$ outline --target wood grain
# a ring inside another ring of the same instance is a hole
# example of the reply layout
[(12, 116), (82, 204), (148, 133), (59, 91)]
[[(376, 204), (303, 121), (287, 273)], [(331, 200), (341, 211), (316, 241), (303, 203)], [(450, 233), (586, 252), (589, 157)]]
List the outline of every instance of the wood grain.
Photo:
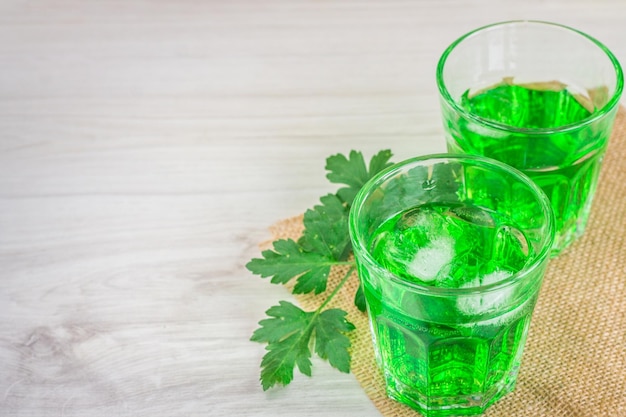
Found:
[(626, 63), (626, 3), (619, 1), (415, 1), (154, 1), (3, 0), (0, 9), (0, 416), (375, 416), (379, 414), (351, 375), (343, 375), (316, 361), (313, 378), (297, 376), (292, 386), (264, 393), (257, 382), (263, 346), (247, 341), (264, 311), (280, 299), (291, 299), (286, 291), (249, 274), (243, 265), (258, 252), (258, 243), (270, 237), (266, 228), (277, 220), (299, 214), (332, 189), (324, 178), (324, 158), (356, 148), (368, 154), (391, 147), (397, 159), (444, 150), (434, 71), (440, 52), (455, 38), (478, 25), (514, 18), (534, 18), (570, 24), (601, 39)]

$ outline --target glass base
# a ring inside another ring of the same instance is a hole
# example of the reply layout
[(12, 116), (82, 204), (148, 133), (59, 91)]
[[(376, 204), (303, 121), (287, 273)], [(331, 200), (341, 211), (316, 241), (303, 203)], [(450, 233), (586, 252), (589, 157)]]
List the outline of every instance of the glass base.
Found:
[(493, 386), (487, 392), (470, 395), (451, 396), (443, 397), (431, 397), (427, 398), (421, 393), (409, 387), (402, 383), (387, 376), (387, 396), (392, 399), (408, 406), (418, 411), (425, 417), (435, 417), (468, 416), (483, 414), (487, 409), (502, 397), (514, 391), (519, 368), (515, 367), (502, 382)]
[(565, 251), (576, 241), (583, 236), (586, 228), (586, 225), (589, 214), (588, 215), (589, 210), (586, 210), (574, 225), (567, 228), (556, 233), (555, 240), (550, 253), (550, 258), (555, 258)]

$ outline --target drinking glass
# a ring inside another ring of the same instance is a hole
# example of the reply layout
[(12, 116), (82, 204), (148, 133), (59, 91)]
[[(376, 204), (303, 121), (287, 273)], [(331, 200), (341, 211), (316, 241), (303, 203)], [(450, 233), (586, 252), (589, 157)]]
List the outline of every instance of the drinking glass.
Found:
[(365, 296), (377, 361), (384, 377), (387, 395), (413, 408), (428, 417), (479, 414), (514, 387), (533, 310), (544, 275), (555, 233), (554, 215), (547, 197), (535, 183), (518, 170), (494, 160), (478, 156), (441, 154), (414, 158), (392, 166), (368, 181), (356, 196), (350, 212), (349, 229), (361, 283)]
[(451, 44), (441, 57), (436, 70), (448, 152), (487, 156), (501, 161), (522, 171), (534, 180), (548, 195), (556, 216), (557, 230), (552, 256), (557, 255), (583, 234), (590, 210), (603, 157), (606, 150), (623, 86), (622, 69), (612, 52), (595, 39), (577, 30), (557, 24), (537, 21), (511, 21), (486, 26), (468, 33)]

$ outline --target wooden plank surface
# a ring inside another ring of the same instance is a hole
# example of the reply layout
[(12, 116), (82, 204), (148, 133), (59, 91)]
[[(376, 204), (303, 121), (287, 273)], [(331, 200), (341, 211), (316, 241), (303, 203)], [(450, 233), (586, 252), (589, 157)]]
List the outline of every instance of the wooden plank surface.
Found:
[(257, 244), (268, 238), (267, 225), (302, 212), (334, 188), (325, 181), (324, 158), (356, 148), (368, 154), (391, 147), (396, 159), (445, 150), (433, 72), (440, 54), (449, 43), (470, 29), (495, 21), (528, 18), (554, 21), (574, 26), (600, 39), (626, 63), (626, 3), (621, 1), (537, 1), (457, 0), (329, 1), (3, 0), (0, 6), (0, 380), (0, 416), (379, 416), (352, 376), (341, 374), (316, 360), (313, 379), (300, 376), (287, 388), (262, 392), (257, 378), (264, 346), (247, 341), (267, 308), (290, 294), (246, 272), (244, 264), (259, 253)]

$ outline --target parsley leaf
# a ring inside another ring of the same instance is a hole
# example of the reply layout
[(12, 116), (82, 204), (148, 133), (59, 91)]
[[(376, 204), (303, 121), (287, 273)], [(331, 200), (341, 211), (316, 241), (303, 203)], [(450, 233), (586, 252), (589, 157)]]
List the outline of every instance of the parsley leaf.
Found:
[(322, 312), (317, 319), (317, 323), (315, 323), (315, 352), (323, 359), (327, 359), (332, 366), (344, 373), (349, 373), (350, 369), (350, 357), (347, 349), (351, 346), (349, 338), (344, 333), (355, 329), (354, 325), (346, 320), (346, 312), (339, 309), (330, 309)]
[[(270, 277), (273, 284), (284, 284), (296, 278), (293, 293), (311, 293), (320, 294), (326, 290), (331, 267), (342, 265), (351, 266), (343, 278), (324, 299), (315, 311), (307, 312), (288, 302), (282, 301), (265, 312), (269, 318), (259, 321), (260, 326), (251, 337), (252, 341), (267, 343), (266, 352), (261, 363), (261, 383), (264, 391), (276, 385), (285, 385), (291, 382), (295, 367), (303, 374), (310, 376), (312, 351), (342, 372), (350, 372), (350, 340), (346, 334), (355, 328), (346, 318), (347, 313), (340, 309), (323, 309), (350, 277), (355, 269), (354, 261), (348, 260), (352, 251), (348, 224), (350, 207), (356, 194), (367, 181), (378, 172), (390, 165), (391, 151), (383, 150), (370, 159), (368, 168), (361, 152), (351, 151), (348, 158), (340, 154), (329, 157), (326, 162), (327, 177), (331, 182), (347, 185), (334, 194), (328, 194), (320, 198), (320, 203), (305, 212), (303, 220), (304, 230), (302, 235), (296, 242), (292, 239), (281, 239), (273, 242), (273, 249), (261, 252), (262, 258), (254, 258), (246, 264), (247, 269), (263, 278)], [(360, 311), (365, 311), (365, 298), (360, 285), (353, 300)]]
[(348, 186), (338, 190), (337, 194), (346, 204), (351, 204), (358, 192), (367, 181), (383, 169), (391, 165), (389, 161), (392, 155), (391, 150), (382, 150), (372, 157), (369, 164), (369, 171), (367, 168), (362, 153), (357, 151), (352, 150), (347, 158), (341, 154), (330, 156), (327, 160), (326, 168), (329, 172), (326, 177), (333, 183), (344, 184)]
[(305, 229), (300, 241), (301, 245), (310, 251), (326, 255), (329, 258), (339, 261), (346, 259), (349, 253), (350, 238), (348, 232), (348, 223), (349, 211), (347, 207), (336, 195), (328, 194), (320, 199), (322, 205), (315, 206), (305, 212), (303, 221)]
[(268, 343), (267, 352), (262, 360), (261, 382), (265, 391), (276, 384), (287, 385), (293, 378), (293, 370), (296, 365), (303, 374), (310, 376), (311, 372), (309, 341), (311, 329), (309, 325), (313, 314), (305, 312), (291, 303), (284, 301), (280, 301), (278, 306), (274, 306), (267, 310), (266, 314), (271, 318), (262, 320), (258, 323), (262, 326), (254, 332), (250, 340), (252, 341)]
[(263, 277), (272, 277), (271, 283), (288, 283), (293, 277), (298, 277), (293, 292), (297, 294), (313, 292), (317, 294), (325, 291), (331, 267), (346, 259), (349, 254), (350, 242), (348, 231), (348, 207), (335, 195), (330, 194), (319, 199), (322, 204), (310, 209), (305, 213), (303, 222), (305, 229), (302, 237), (296, 242), (291, 239), (274, 241), (273, 245), (274, 250), (267, 250), (262, 252), (263, 258), (252, 259), (246, 266), (250, 271)]
[(263, 258), (255, 258), (246, 264), (246, 268), (255, 274), (265, 277), (272, 277), (271, 282), (276, 284), (289, 282), (293, 278), (298, 276), (297, 282), (294, 288), (294, 293), (306, 293), (314, 290), (317, 295), (325, 290), (327, 281), (331, 266), (336, 264), (336, 260), (328, 256), (316, 252), (306, 251), (302, 246), (291, 239), (281, 239), (273, 243), (274, 250), (266, 250), (262, 252)]
[(331, 365), (343, 372), (349, 373), (350, 368), (350, 357), (347, 349), (351, 346), (349, 339), (344, 333), (354, 329), (354, 325), (346, 320), (344, 311), (337, 309), (331, 309), (321, 312), (306, 312), (291, 303), (284, 301), (280, 301), (278, 306), (274, 306), (267, 310), (266, 314), (271, 318), (260, 321), (261, 327), (254, 332), (251, 338), (252, 341), (268, 343), (267, 352), (261, 362), (261, 380), (264, 391), (277, 384), (286, 385), (293, 379), (293, 371), (296, 366), (304, 375), (311, 376), (311, 352), (309, 346), (314, 335), (315, 352), (324, 359), (328, 359)]
[(366, 311), (366, 301), (363, 289), (363, 287), (360, 283), (359, 286), (355, 294), (354, 303), (356, 307), (357, 307), (359, 311), (364, 312)]

